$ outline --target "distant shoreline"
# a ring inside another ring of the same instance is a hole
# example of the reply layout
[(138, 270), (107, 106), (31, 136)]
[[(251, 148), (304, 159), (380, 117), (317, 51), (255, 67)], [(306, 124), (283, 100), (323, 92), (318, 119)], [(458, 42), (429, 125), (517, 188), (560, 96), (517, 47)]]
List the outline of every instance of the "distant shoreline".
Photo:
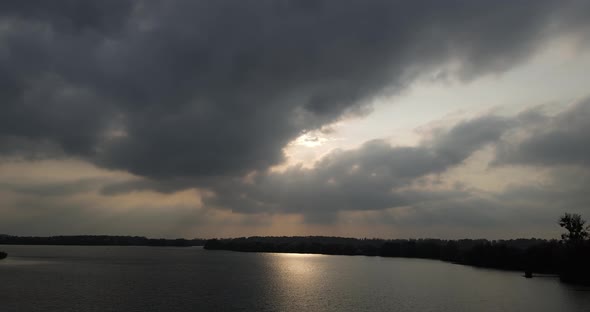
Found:
[(439, 239), (364, 239), (320, 236), (290, 237), (248, 237), (221, 239), (162, 239), (148, 238), (141, 236), (79, 235), (67, 236), (53, 236), (45, 237), (0, 235), (0, 245), (76, 246), (140, 246), (181, 247), (202, 246), (207, 250), (223, 250), (243, 252), (262, 252), (340, 255), (354, 255), (409, 258), (440, 260), (451, 263), (476, 267), (525, 272), (529, 274), (546, 274), (559, 275), (562, 281), (586, 284), (590, 284), (590, 274), (586, 263), (590, 253), (590, 243), (584, 243), (573, 246), (567, 245), (562, 241), (531, 238), (527, 239), (494, 240), (478, 239), (443, 240)]
[(206, 240), (198, 238), (194, 239), (188, 239), (180, 238), (176, 239), (152, 238), (148, 238), (141, 236), (121, 236), (99, 235), (86, 235), (54, 236), (43, 237), (33, 236), (22, 236), (0, 235), (0, 245), (32, 245), (69, 246), (161, 246), (180, 247), (203, 246)]

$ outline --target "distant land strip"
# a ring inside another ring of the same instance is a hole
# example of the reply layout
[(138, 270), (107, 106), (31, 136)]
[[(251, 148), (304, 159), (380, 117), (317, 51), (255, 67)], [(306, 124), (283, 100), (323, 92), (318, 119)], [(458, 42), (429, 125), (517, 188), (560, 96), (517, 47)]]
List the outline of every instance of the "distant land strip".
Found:
[(100, 235), (82, 235), (41, 237), (33, 236), (22, 236), (0, 235), (0, 245), (67, 245), (90, 246), (171, 246), (180, 247), (203, 246), (206, 240), (198, 238), (192, 239), (187, 239), (181, 238), (175, 239), (153, 238), (148, 238), (141, 236), (122, 236)]
[(391, 240), (372, 238), (357, 239), (353, 238), (319, 236), (279, 237), (262, 237), (258, 236), (220, 239), (183, 239), (148, 238), (140, 236), (82, 235), (41, 237), (33, 236), (16, 236), (0, 234), (0, 245), (66, 245), (89, 246), (170, 246), (178, 247), (203, 246), (207, 250), (222, 250), (246, 252), (304, 253), (334, 255), (353, 255), (431, 259), (472, 266), (508, 270), (522, 271), (531, 274), (552, 274), (559, 275), (562, 281), (590, 285), (590, 240), (573, 244), (558, 240), (546, 240), (538, 238), (501, 240), (473, 239), (446, 240), (438, 239), (395, 239)]

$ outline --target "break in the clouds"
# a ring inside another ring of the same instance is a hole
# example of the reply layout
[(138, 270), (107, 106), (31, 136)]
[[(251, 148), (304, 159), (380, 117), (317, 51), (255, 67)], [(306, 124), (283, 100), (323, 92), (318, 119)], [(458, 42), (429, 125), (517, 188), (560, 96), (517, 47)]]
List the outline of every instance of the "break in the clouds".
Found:
[[(1, 181), (0, 189), (20, 195), (17, 207), (25, 195), (68, 198), (94, 189), (104, 200), (136, 191), (154, 190), (168, 194), (194, 188), (200, 189), (205, 209), (238, 213), (303, 214), (308, 222), (335, 222), (339, 211), (382, 211), (403, 206), (415, 207), (415, 211), (445, 211), (434, 207), (444, 202), (466, 207), (481, 199), (467, 188), (444, 190), (431, 186), (415, 186), (433, 175), (442, 176), (488, 146), (496, 148), (492, 167), (521, 166), (588, 165), (588, 137), (583, 117), (589, 111), (584, 103), (556, 115), (540, 112), (514, 116), (486, 115), (439, 129), (415, 146), (394, 146), (379, 137), (359, 147), (330, 152), (311, 167), (288, 166), (282, 172), (270, 169), (286, 162), (285, 146), (304, 133), (370, 114), (374, 99), (403, 93), (419, 81), (470, 83), (485, 75), (505, 73), (529, 60), (557, 38), (567, 38), (585, 50), (590, 32), (590, 4), (586, 1), (505, 1), (493, 3), (481, 1), (196, 1), (3, 1), (0, 5), (0, 156), (8, 161), (80, 161), (127, 177), (114, 179), (85, 179), (83, 183), (47, 185)], [(433, 98), (432, 105), (443, 105)]]
[[(589, 186), (587, 178), (590, 167), (587, 149), (590, 142), (590, 100), (584, 100), (555, 115), (546, 115), (535, 108), (511, 117), (488, 115), (460, 122), (449, 129), (433, 129), (433, 135), (415, 147), (392, 146), (384, 140), (369, 141), (357, 149), (331, 152), (315, 163), (312, 168), (294, 166), (280, 172), (271, 171), (241, 180), (225, 180), (214, 190), (217, 195), (208, 199), (209, 204), (230, 207), (240, 211), (253, 212), (260, 211), (302, 213), (312, 221), (335, 222), (337, 212), (352, 210), (386, 210), (392, 208), (413, 207), (412, 214), (417, 214), (416, 221), (430, 220), (433, 225), (449, 219), (485, 223), (498, 218), (508, 220), (524, 212), (518, 208), (525, 200), (530, 205), (538, 205), (536, 213), (547, 208), (548, 203), (562, 202), (560, 209), (587, 209), (590, 199), (584, 189)], [(461, 165), (475, 153), (482, 150), (487, 146), (494, 146), (491, 167), (514, 164), (538, 169), (552, 169), (551, 183), (517, 186), (508, 184), (501, 192), (485, 192), (460, 185), (443, 186), (443, 182), (448, 170)], [(564, 165), (566, 171), (577, 167), (578, 174), (571, 175), (566, 179), (558, 179)], [(534, 151), (529, 151), (531, 142), (535, 142)], [(438, 217), (427, 217), (433, 213)], [(433, 206), (438, 208), (426, 209)]]
[(227, 190), (224, 183), (217, 189), (215, 198), (224, 206), (253, 211), (263, 210), (276, 211), (305, 212), (312, 215), (343, 210), (374, 210), (412, 204), (416, 192), (395, 192), (411, 185), (419, 177), (443, 172), (450, 167), (460, 164), (470, 155), (488, 143), (495, 142), (511, 122), (500, 117), (486, 116), (478, 119), (464, 122), (444, 133), (437, 134), (435, 138), (416, 147), (393, 147), (382, 139), (368, 142), (358, 149), (346, 151), (335, 151), (319, 160), (312, 168), (292, 167), (283, 172), (270, 172), (256, 176), (250, 179), (233, 181), (242, 187), (235, 187), (234, 183)]

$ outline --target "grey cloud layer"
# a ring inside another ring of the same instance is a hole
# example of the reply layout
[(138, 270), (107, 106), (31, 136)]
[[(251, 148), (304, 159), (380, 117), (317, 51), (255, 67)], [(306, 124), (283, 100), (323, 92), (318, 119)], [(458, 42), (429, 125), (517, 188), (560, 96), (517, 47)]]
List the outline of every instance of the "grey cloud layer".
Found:
[[(412, 208), (410, 215), (404, 222), (425, 223), (431, 220), (460, 222), (475, 225), (508, 220), (520, 214), (534, 215), (535, 211), (546, 218), (549, 204), (554, 209), (574, 209), (587, 208), (590, 198), (585, 190), (590, 186), (588, 178), (590, 170), (587, 154), (590, 131), (587, 120), (590, 120), (590, 100), (585, 100), (555, 115), (546, 115), (535, 109), (510, 117), (501, 117), (489, 115), (462, 122), (447, 130), (437, 130), (435, 136), (416, 147), (393, 147), (383, 141), (377, 140), (369, 142), (354, 150), (333, 152), (315, 163), (313, 168), (292, 167), (283, 172), (265, 172), (247, 180), (224, 180), (212, 189), (217, 196), (206, 198), (206, 205), (230, 208), (240, 212), (279, 212), (303, 213), (310, 221), (334, 221), (338, 211), (379, 210), (407, 206)], [(491, 171), (499, 164), (508, 164), (550, 168), (553, 172), (551, 178), (552, 184), (523, 186), (496, 193), (461, 187), (437, 189), (431, 185), (419, 187), (423, 177), (442, 174), (449, 169), (461, 164), (468, 158), (486, 145), (496, 146), (496, 154)], [(562, 171), (561, 165), (575, 166), (576, 170)], [(529, 150), (533, 141), (535, 149)]]
[[(19, 202), (45, 220), (45, 209), (51, 220), (56, 220), (57, 227), (65, 221), (91, 217), (105, 221), (99, 210), (79, 212), (65, 198), (70, 195), (95, 191), (97, 185), (104, 186), (103, 195), (121, 194), (141, 189), (152, 189), (170, 193), (195, 186), (207, 187), (215, 195), (203, 197), (205, 209), (224, 208), (251, 215), (292, 213), (305, 215), (305, 223), (330, 223), (336, 221), (342, 213), (369, 212), (368, 216), (356, 216), (353, 222), (358, 225), (371, 224), (393, 226), (402, 229), (427, 229), (431, 227), (456, 228), (474, 233), (492, 229), (510, 229), (514, 231), (503, 235), (546, 235), (545, 230), (526, 232), (534, 228), (548, 228), (555, 223), (555, 216), (566, 210), (587, 214), (590, 200), (587, 190), (590, 186), (590, 166), (583, 162), (550, 162), (524, 161), (519, 150), (505, 147), (527, 147), (524, 143), (557, 130), (577, 137), (577, 132), (568, 130), (586, 126), (583, 121), (590, 119), (590, 101), (584, 100), (556, 114), (544, 114), (538, 107), (509, 118), (489, 115), (461, 122), (447, 129), (434, 129), (431, 137), (415, 147), (394, 147), (382, 140), (369, 141), (356, 150), (334, 151), (317, 162), (313, 169), (294, 166), (283, 172), (262, 171), (247, 177), (227, 178), (157, 180), (140, 179), (118, 182), (107, 179), (86, 179), (63, 183), (8, 183), (0, 188), (26, 197)], [(460, 165), (479, 150), (490, 145), (496, 147), (496, 157), (490, 170), (495, 170), (499, 164), (525, 166), (549, 171), (549, 181), (509, 187), (501, 192), (482, 191), (463, 185), (441, 188), (436, 187), (437, 179), (422, 179), (438, 175), (444, 180), (448, 170)], [(157, 224), (158, 218), (151, 212), (143, 216), (140, 208), (113, 227), (100, 223), (96, 229), (116, 229), (124, 223), (134, 220), (151, 220), (149, 224)], [(166, 220), (182, 220), (193, 217), (195, 222), (206, 220), (207, 215), (188, 209), (177, 211), (169, 209)], [(568, 155), (580, 151), (576, 145), (564, 145), (559, 153)], [(31, 219), (18, 220), (13, 217), (5, 228), (13, 229), (12, 223), (24, 224), (39, 222)], [(517, 152), (519, 162), (507, 163), (507, 151)], [(547, 139), (540, 146), (547, 149), (556, 143)], [(54, 212), (65, 212), (68, 217), (55, 217)], [(574, 116), (580, 123), (571, 121)], [(35, 230), (45, 230), (43, 225)], [(57, 228), (54, 224), (46, 229)]]
[(518, 142), (505, 142), (499, 145), (496, 164), (530, 164), (551, 166), (558, 165), (573, 165), (590, 166), (590, 98), (577, 104), (572, 108), (555, 116), (550, 117), (538, 116), (531, 126), (529, 135), (523, 140)]
[(393, 147), (381, 140), (367, 142), (359, 149), (348, 151), (336, 151), (324, 157), (310, 169), (294, 166), (285, 172), (262, 174), (250, 181), (239, 181), (214, 189), (217, 195), (209, 204), (225, 206), (247, 211), (304, 212), (308, 213), (345, 210), (367, 210), (382, 209), (414, 203), (418, 201), (417, 195), (424, 197), (431, 197), (436, 194), (416, 194), (415, 191), (399, 192), (402, 188), (407, 188), (418, 178), (426, 175), (440, 173), (451, 167), (459, 164), (486, 144), (497, 141), (505, 130), (510, 127), (510, 120), (493, 116), (487, 116), (461, 123), (448, 131), (438, 134), (435, 138), (416, 147)]
[[(468, 79), (487, 73), (505, 70), (528, 56), (547, 39), (563, 33), (584, 34), (588, 27), (589, 2), (583, 1), (526, 1), (490, 3), (481, 1), (412, 1), (332, 1), (3, 1), (0, 5), (0, 154), (19, 153), (29, 157), (56, 157), (62, 153), (85, 159), (106, 168), (121, 169), (156, 180), (178, 178), (197, 179), (204, 176), (239, 175), (255, 170), (263, 170), (282, 161), (284, 145), (304, 131), (321, 127), (347, 115), (367, 112), (364, 100), (385, 92), (397, 92), (425, 73), (438, 72), (444, 76), (447, 63), (452, 62), (457, 66), (446, 74)], [(455, 153), (454, 142), (440, 142), (435, 160), (414, 150), (398, 151), (398, 157), (422, 158), (425, 166), (444, 166), (464, 157)], [(366, 146), (368, 156), (379, 157), (387, 147), (374, 143)], [(396, 168), (396, 175), (414, 175), (417, 168)]]
[[(561, 208), (587, 205), (588, 175), (590, 105), (587, 100), (555, 116), (531, 112), (515, 117), (486, 116), (461, 123), (414, 147), (393, 147), (381, 140), (370, 141), (357, 150), (334, 151), (312, 168), (292, 167), (283, 173), (268, 171), (268, 167), (282, 162), (284, 145), (306, 131), (320, 128), (348, 116), (368, 113), (371, 97), (399, 92), (423, 76), (452, 77), (466, 80), (506, 70), (529, 57), (550, 40), (563, 35), (588, 41), (590, 1), (411, 1), (159, 1), (2, 1), (0, 5), (0, 157), (51, 158), (72, 156), (108, 169), (118, 169), (134, 173), (138, 178), (109, 181), (86, 180), (75, 183), (18, 185), (1, 180), (0, 188), (19, 195), (15, 207), (32, 207), (38, 220), (22, 219), (11, 221), (14, 228), (36, 223), (41, 228), (51, 219), (58, 225), (102, 215), (100, 209), (78, 211), (77, 203), (62, 202), (71, 195), (91, 193), (106, 184), (101, 196), (148, 188), (168, 193), (195, 186), (212, 192), (203, 199), (207, 208), (220, 207), (240, 212), (302, 213), (308, 222), (330, 222), (340, 213), (379, 212), (383, 222), (414, 225), (455, 224), (482, 226), (524, 216), (556, 216), (548, 205)], [(426, 176), (443, 175), (488, 144), (496, 145), (495, 165), (555, 167), (554, 184), (544, 186), (533, 185), (495, 194), (459, 187), (443, 190), (419, 185)], [(168, 219), (206, 218), (190, 209)], [(140, 208), (119, 225), (123, 228), (145, 213)], [(145, 216), (151, 225), (159, 222), (160, 211)], [(387, 213), (410, 207), (404, 214)], [(566, 173), (561, 167), (576, 167)], [(518, 141), (509, 134), (520, 133)]]

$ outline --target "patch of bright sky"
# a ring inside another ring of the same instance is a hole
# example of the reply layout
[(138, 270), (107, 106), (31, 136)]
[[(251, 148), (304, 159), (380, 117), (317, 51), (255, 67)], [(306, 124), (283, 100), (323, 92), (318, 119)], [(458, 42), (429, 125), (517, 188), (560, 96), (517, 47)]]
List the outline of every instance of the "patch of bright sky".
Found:
[(285, 149), (288, 159), (287, 165), (300, 163), (310, 166), (316, 160), (336, 148), (345, 149), (355, 148), (363, 143), (373, 139), (386, 139), (394, 145), (404, 146), (417, 144), (421, 138), (418, 128), (437, 122), (470, 117), (491, 112), (498, 114), (513, 114), (528, 107), (544, 104), (562, 106), (590, 95), (590, 49), (581, 48), (574, 42), (562, 39), (554, 41), (529, 60), (504, 73), (487, 75), (469, 82), (451, 81), (436, 81), (425, 79), (418, 81), (402, 94), (375, 100), (373, 112), (364, 118), (343, 120), (331, 126), (331, 132), (315, 131), (304, 135), (290, 143)]

